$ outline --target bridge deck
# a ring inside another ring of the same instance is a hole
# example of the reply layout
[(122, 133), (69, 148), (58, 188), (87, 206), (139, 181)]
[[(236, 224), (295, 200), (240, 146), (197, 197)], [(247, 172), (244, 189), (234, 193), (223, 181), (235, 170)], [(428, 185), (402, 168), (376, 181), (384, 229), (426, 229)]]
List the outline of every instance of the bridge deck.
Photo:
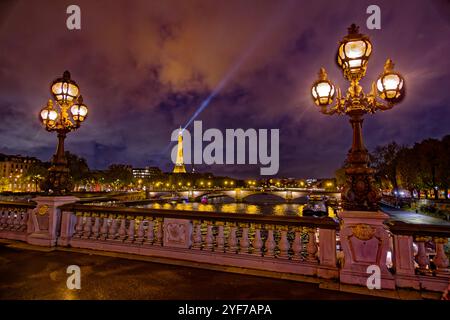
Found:
[(445, 220), (434, 217), (419, 213), (397, 209), (386, 206), (382, 206), (381, 209), (391, 217), (392, 219), (405, 222), (407, 223), (420, 224), (443, 225), (450, 225), (450, 222), (445, 221)]
[[(177, 299), (304, 299), (308, 300), (376, 299), (376, 297), (322, 289), (313, 283), (305, 283), (211, 270), (200, 269), (178, 265), (170, 265), (145, 261), (138, 261), (108, 256), (93, 255), (75, 252), (53, 251), (46, 252), (20, 249), (15, 245), (0, 244), (0, 298), (5, 299)], [(66, 286), (67, 275), (66, 268), (73, 264), (79, 265), (81, 269), (81, 290), (69, 290)]]

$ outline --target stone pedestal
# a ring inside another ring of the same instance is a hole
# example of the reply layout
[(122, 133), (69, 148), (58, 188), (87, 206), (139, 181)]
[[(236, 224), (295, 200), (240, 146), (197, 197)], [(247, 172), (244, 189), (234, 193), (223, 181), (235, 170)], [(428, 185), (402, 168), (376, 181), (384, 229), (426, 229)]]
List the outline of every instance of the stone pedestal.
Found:
[(43, 246), (55, 246), (60, 231), (61, 217), (61, 213), (58, 207), (68, 203), (72, 203), (78, 201), (78, 198), (71, 196), (43, 196), (32, 199), (37, 203), (36, 209), (32, 210), (29, 228), (30, 233), (27, 240), (28, 244)]
[(385, 213), (378, 211), (344, 211), (337, 215), (342, 219), (340, 233), (340, 239), (344, 254), (344, 265), (340, 272), (340, 282), (345, 283), (366, 286), (368, 278), (373, 274), (367, 272), (367, 268), (371, 265), (375, 265), (379, 267), (381, 271), (381, 289), (395, 289), (395, 282), (394, 278), (387, 268), (386, 263), (387, 252), (389, 249), (389, 236), (386, 226), (382, 223), (389, 218)]

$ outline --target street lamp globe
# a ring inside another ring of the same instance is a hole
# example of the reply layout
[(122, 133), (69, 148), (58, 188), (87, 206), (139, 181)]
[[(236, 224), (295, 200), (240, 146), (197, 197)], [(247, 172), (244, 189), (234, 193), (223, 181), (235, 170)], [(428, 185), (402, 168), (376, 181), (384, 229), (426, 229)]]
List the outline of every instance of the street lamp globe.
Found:
[(53, 81), (51, 85), (51, 93), (56, 101), (61, 105), (70, 103), (78, 97), (79, 93), (79, 88), (75, 81), (71, 80), (70, 73), (69, 71), (65, 71), (62, 78), (59, 78)]
[(372, 45), (368, 37), (359, 33), (359, 28), (353, 23), (348, 30), (348, 34), (340, 43), (337, 55), (337, 64), (343, 69), (345, 77), (349, 80), (359, 80), (365, 75), (367, 64), (372, 51)]
[(326, 106), (330, 105), (333, 101), (335, 94), (335, 87), (330, 80), (328, 80), (326, 72), (324, 68), (321, 68), (319, 74), (319, 79), (314, 83), (312, 87), (311, 92), (313, 99), (317, 106)]
[(83, 103), (83, 99), (82, 96), (79, 96), (77, 100), (77, 103), (72, 106), (70, 110), (71, 110), (71, 112), (73, 119), (74, 120), (78, 122), (82, 122), (86, 119), (88, 111), (88, 110), (87, 106)]
[(378, 94), (381, 98), (389, 102), (399, 102), (404, 96), (404, 80), (402, 76), (398, 73), (393, 71), (394, 65), (391, 59), (387, 59), (385, 65), (383, 74), (379, 77), (376, 83)]
[(46, 107), (43, 108), (40, 113), (41, 122), (48, 128), (49, 128), (53, 127), (56, 123), (56, 119), (58, 118), (58, 114), (53, 108), (53, 104), (52, 100), (49, 100)]

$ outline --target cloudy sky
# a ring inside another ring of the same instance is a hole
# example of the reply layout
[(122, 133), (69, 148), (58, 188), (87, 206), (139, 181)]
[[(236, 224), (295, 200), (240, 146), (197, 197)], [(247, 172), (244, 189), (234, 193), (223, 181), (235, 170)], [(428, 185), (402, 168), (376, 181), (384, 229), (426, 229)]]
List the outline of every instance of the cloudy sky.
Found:
[[(79, 85), (90, 112), (88, 120), (76, 133), (68, 134), (66, 149), (87, 159), (91, 168), (103, 169), (112, 163), (127, 163), (134, 166), (157, 165), (166, 170), (171, 170), (169, 142), (171, 132), (188, 121), (206, 98), (213, 92), (217, 94), (196, 120), (203, 120), (203, 128), (255, 128), (280, 129), (280, 177), (329, 177), (343, 161), (351, 142), (351, 129), (345, 116), (328, 117), (319, 113), (311, 101), (309, 91), (321, 65), (326, 68), (332, 81), (344, 90), (346, 83), (334, 61), (337, 44), (351, 23), (359, 24), (362, 32), (370, 36), (374, 46), (366, 77), (362, 82), (367, 92), (371, 82), (381, 73), (385, 59), (390, 57), (407, 81), (407, 98), (392, 110), (367, 117), (364, 126), (365, 142), (369, 149), (394, 140), (402, 144), (410, 144), (428, 137), (438, 138), (450, 133), (450, 41), (450, 10), (448, 1), (361, 1), (235, 0), (71, 1), (26, 1), (2, 0), (0, 6), (0, 153), (29, 155), (48, 160), (54, 151), (56, 138), (41, 127), (37, 114), (49, 98), (49, 83), (68, 69)], [(216, 165), (196, 169), (243, 177), (259, 174), (259, 165), (247, 166)], [(372, 3), (381, 7), (381, 30), (368, 30), (366, 26), (366, 9)], [(76, 3), (81, 9), (81, 30), (66, 29), (66, 7)]]

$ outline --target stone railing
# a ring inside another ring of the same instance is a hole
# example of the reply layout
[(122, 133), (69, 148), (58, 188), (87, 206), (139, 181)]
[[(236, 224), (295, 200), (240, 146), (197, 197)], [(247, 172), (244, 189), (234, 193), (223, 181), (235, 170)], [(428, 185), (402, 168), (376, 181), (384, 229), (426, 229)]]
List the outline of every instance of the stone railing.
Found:
[(332, 218), (294, 217), (280, 217), (256, 215), (207, 212), (105, 207), (76, 204), (60, 206), (62, 215), (60, 236), (57, 245), (128, 253), (186, 260), (205, 263), (232, 266), (329, 278), (338, 278), (338, 269), (336, 265), (336, 234), (337, 224)]
[(18, 240), (23, 241), (27, 241), (28, 230), (29, 212), (32, 209), (36, 208), (36, 203), (30, 202), (0, 202), (0, 238), (5, 239)]
[(449, 285), (450, 277), (449, 260), (444, 246), (449, 245), (450, 231), (450, 226), (426, 225), (409, 224), (403, 222), (396, 221), (388, 223), (393, 240), (393, 260), (395, 272), (396, 287), (407, 287), (417, 289), (423, 289), (437, 291), (442, 291)]

